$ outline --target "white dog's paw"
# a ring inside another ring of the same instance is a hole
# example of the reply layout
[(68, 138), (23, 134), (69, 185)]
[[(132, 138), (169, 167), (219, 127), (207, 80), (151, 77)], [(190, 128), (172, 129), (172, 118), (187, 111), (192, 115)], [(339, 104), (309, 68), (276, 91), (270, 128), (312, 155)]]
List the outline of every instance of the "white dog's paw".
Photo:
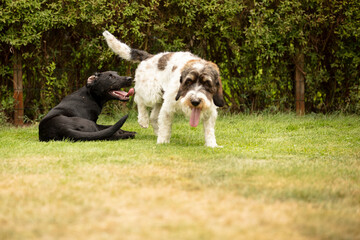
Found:
[(157, 144), (163, 144), (170, 143), (170, 139), (162, 138), (163, 137), (158, 137), (157, 142)]
[(209, 142), (211, 143), (206, 143), (205, 145), (206, 147), (217, 148), (223, 148), (223, 146), (216, 145), (218, 144), (215, 142)]
[(149, 126), (149, 118), (145, 116), (147, 115), (145, 114), (143, 115), (139, 115), (138, 117), (138, 121), (139, 125), (143, 128), (148, 128)]
[(140, 126), (140, 127), (144, 128), (148, 128), (149, 127), (149, 123), (148, 122), (139, 120), (138, 122)]

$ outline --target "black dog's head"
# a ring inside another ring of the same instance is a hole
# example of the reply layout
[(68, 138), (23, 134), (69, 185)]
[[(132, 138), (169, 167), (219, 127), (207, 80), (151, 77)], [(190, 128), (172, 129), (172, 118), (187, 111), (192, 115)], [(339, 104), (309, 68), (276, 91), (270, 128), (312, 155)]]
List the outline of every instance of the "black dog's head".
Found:
[(106, 72), (96, 73), (88, 78), (86, 86), (89, 90), (91, 95), (96, 98), (102, 99), (102, 101), (116, 100), (124, 101), (128, 101), (130, 96), (134, 95), (134, 90), (131, 88), (128, 93), (121, 89), (131, 87), (132, 81), (132, 77), (120, 76), (114, 71), (108, 71)]

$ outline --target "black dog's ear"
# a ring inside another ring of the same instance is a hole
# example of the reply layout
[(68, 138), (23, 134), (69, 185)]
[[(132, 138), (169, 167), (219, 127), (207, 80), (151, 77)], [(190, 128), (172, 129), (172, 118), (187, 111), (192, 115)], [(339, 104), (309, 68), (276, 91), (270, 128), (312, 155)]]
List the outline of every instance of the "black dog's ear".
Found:
[(223, 92), (222, 85), (220, 77), (219, 76), (218, 81), (216, 84), (217, 86), (217, 90), (213, 96), (213, 100), (215, 105), (219, 107), (223, 107), (225, 104), (225, 102), (223, 98)]
[(97, 78), (97, 76), (95, 75), (91, 75), (93, 76), (90, 76), (87, 80), (86, 86), (89, 87), (90, 87)]

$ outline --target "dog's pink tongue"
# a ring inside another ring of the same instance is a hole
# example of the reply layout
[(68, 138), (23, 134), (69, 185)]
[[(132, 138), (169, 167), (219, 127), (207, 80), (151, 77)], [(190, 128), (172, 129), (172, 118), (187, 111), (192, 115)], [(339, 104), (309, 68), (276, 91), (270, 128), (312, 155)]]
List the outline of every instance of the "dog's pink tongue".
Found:
[(133, 88), (129, 89), (129, 90), (126, 96), (126, 97), (131, 96), (135, 95), (134, 94), (134, 88)]
[(190, 125), (193, 127), (198, 127), (196, 126), (200, 123), (199, 122), (200, 117), (201, 109), (197, 108), (192, 108), (192, 110), (190, 118)]

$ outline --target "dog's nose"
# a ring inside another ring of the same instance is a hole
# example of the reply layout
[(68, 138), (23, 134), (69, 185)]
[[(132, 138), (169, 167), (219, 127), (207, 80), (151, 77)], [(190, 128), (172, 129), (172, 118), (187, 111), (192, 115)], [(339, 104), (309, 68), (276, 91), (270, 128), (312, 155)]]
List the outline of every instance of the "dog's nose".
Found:
[(132, 82), (132, 77), (127, 77), (126, 80), (128, 82)]
[(202, 100), (191, 100), (191, 104), (195, 107), (199, 105), (201, 101)]

